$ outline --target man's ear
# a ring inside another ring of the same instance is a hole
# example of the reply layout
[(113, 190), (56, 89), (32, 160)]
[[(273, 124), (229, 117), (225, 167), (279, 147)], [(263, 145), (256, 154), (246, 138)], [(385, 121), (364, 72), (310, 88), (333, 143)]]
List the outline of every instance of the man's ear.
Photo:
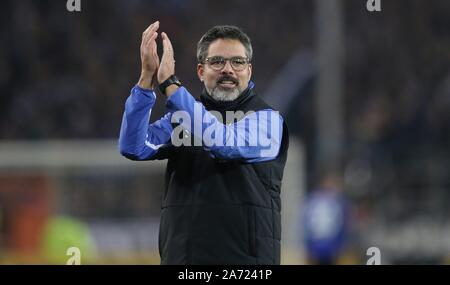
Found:
[(204, 68), (202, 64), (198, 64), (197, 67), (197, 74), (201, 82), (203, 82), (203, 78)]
[(251, 79), (252, 73), (252, 65), (250, 62), (248, 66), (249, 70), (249, 81)]

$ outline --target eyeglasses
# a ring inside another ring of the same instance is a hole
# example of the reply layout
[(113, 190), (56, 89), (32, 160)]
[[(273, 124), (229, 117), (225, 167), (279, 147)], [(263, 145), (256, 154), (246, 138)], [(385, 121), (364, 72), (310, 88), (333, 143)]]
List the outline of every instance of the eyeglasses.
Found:
[(220, 71), (225, 67), (226, 63), (226, 61), (229, 61), (232, 68), (236, 71), (241, 71), (245, 69), (248, 65), (249, 63), (249, 59), (244, 57), (236, 56), (237, 57), (226, 58), (219, 56), (214, 56), (206, 59), (205, 61), (211, 68), (212, 69), (216, 71)]

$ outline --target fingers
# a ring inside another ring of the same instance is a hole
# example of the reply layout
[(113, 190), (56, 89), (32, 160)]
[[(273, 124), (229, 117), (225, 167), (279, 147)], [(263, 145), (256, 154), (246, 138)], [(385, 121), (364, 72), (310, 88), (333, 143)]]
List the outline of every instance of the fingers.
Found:
[(162, 35), (163, 43), (163, 56), (166, 55), (173, 58), (173, 49), (172, 44), (166, 33), (162, 32), (161, 37)]
[(159, 21), (157, 21), (153, 23), (143, 32), (143, 36), (144, 35), (148, 33), (155, 32), (159, 27)]
[(143, 32), (142, 37), (142, 42), (143, 44), (147, 42), (149, 36), (153, 35), (154, 31), (155, 33), (159, 27), (159, 21), (157, 21), (153, 23)]
[(161, 35), (163, 43), (163, 52), (157, 77), (158, 77), (158, 82), (160, 83), (167, 79), (171, 75), (175, 73), (175, 65), (174, 54), (172, 44), (166, 33), (162, 32)]
[(146, 43), (145, 42), (146, 47), (150, 47), (153, 52), (156, 49), (157, 45), (156, 46), (156, 41), (155, 41), (158, 35), (158, 33), (157, 32), (153, 32), (152, 35), (149, 36)]
[(165, 32), (161, 33), (162, 40), (163, 46), (163, 53), (160, 62), (160, 59), (158, 55), (156, 39), (157, 39), (158, 35), (157, 31), (159, 27), (159, 21), (156, 21), (149, 26), (143, 33), (142, 37), (141, 50), (141, 56), (142, 62), (144, 69), (153, 70), (153, 71), (158, 70), (157, 75), (158, 79), (162, 78), (166, 78), (174, 73), (175, 67), (174, 53), (172, 44), (169, 38)]
[(159, 34), (155, 32), (154, 35), (151, 36), (150, 43), (150, 51), (154, 60), (155, 60), (157, 66), (159, 66), (159, 58), (157, 50), (156, 38), (158, 35)]
[(175, 62), (174, 58), (174, 54), (172, 44), (166, 33), (162, 32), (161, 37), (162, 35), (163, 43), (163, 53), (161, 61), (165, 63), (166, 65), (171, 66), (171, 69), (173, 69), (173, 66)]
[(152, 34), (148, 36), (147, 40), (141, 44), (141, 56), (144, 58), (150, 56), (154, 58), (157, 57), (157, 48), (156, 39), (158, 35), (158, 33), (157, 32), (153, 32)]

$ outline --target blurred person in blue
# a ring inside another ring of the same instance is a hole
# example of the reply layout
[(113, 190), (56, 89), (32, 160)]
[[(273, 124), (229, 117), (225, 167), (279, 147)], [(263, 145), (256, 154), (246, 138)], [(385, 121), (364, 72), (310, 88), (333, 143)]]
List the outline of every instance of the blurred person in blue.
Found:
[[(281, 214), (280, 188), (288, 150), (288, 134), (286, 125), (281, 115), (259, 98), (254, 90), (254, 84), (250, 81), (252, 73), (252, 47), (249, 37), (239, 28), (232, 26), (215, 26), (202, 36), (197, 46), (197, 75), (205, 87), (197, 102), (175, 75), (175, 64), (173, 48), (167, 34), (162, 33), (163, 53), (160, 61), (158, 57), (156, 39), (158, 35), (159, 21), (151, 24), (143, 34), (141, 46), (141, 77), (126, 101), (119, 139), (120, 154), (132, 160), (144, 160), (167, 159), (166, 178), (162, 201), (159, 240), (161, 264), (280, 264)], [(151, 111), (156, 99), (155, 89), (157, 85), (166, 98), (167, 114), (158, 120), (149, 124)], [(229, 112), (240, 116), (228, 118)], [(265, 138), (268, 143), (263, 145), (261, 138)], [(245, 144), (235, 144), (241, 140)]]
[(318, 265), (330, 265), (337, 264), (342, 254), (348, 237), (349, 227), (349, 204), (342, 192), (338, 177), (334, 174), (327, 174), (323, 179), (320, 186), (311, 192), (307, 197), (304, 204), (301, 221), (301, 225), (303, 232), (303, 240), (308, 257), (308, 263)]

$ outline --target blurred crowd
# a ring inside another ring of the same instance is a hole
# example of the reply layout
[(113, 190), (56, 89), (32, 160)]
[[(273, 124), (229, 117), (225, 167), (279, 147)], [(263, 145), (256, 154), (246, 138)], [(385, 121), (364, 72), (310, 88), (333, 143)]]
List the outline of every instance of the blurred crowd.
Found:
[[(166, 31), (172, 40), (176, 54), (177, 72), (185, 85), (195, 94), (199, 94), (201, 86), (196, 76), (196, 43), (208, 29), (217, 24), (231, 24), (242, 26), (252, 38), (256, 49), (255, 80), (263, 88), (277, 69), (302, 42), (301, 30), (311, 33), (306, 26), (300, 30), (297, 13), (308, 15), (309, 20), (312, 3), (307, 3), (308, 9), (299, 9), (298, 4), (285, 1), (257, 6), (255, 1), (231, 1), (226, 3), (217, 1), (180, 1), (176, 0), (130, 1), (81, 1), (81, 12), (69, 13), (66, 9), (66, 1), (7, 1), (2, 10), (1, 40), (0, 83), (1, 88), (0, 139), (95, 138), (113, 138), (118, 136), (124, 102), (131, 88), (138, 81), (140, 70), (139, 47), (142, 33), (151, 22), (157, 19), (161, 21), (161, 31)], [(164, 102), (162, 98), (157, 107), (156, 116), (162, 115)], [(277, 20), (282, 21), (285, 28), (278, 30)], [(275, 46), (282, 42), (282, 49)]]
[(447, 28), (450, 24), (450, 1), (383, 1), (384, 9), (381, 14), (368, 16), (365, 12), (355, 11), (355, 5), (348, 7), (346, 21), (346, 82), (345, 86), (347, 130), (347, 166), (344, 173), (348, 189), (366, 185), (366, 194), (380, 205), (378, 209), (380, 216), (387, 217), (391, 222), (420, 217), (443, 222), (450, 213), (446, 205), (449, 201), (450, 177), (448, 173), (450, 162), (450, 41)]

